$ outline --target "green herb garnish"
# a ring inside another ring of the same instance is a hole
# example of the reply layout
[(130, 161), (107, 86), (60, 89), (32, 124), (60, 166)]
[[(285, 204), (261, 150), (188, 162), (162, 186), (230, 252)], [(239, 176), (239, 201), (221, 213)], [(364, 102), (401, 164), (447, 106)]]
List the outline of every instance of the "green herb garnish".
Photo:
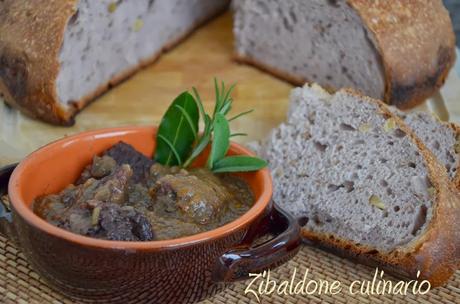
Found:
[[(230, 118), (226, 118), (232, 108), (233, 101), (231, 94), (236, 86), (232, 85), (227, 90), (223, 81), (220, 86), (216, 79), (214, 83), (215, 91), (215, 104), (212, 116), (206, 113), (200, 95), (194, 87), (192, 96), (189, 92), (184, 92), (176, 98), (163, 116), (157, 135), (157, 144), (155, 160), (161, 164), (169, 166), (178, 166), (186, 168), (204, 151), (207, 146), (211, 144), (211, 149), (205, 166), (214, 173), (256, 171), (267, 166), (267, 162), (256, 157), (246, 156), (226, 156), (230, 145), (230, 138), (237, 136), (246, 136), (246, 133), (230, 133), (230, 122), (252, 112), (252, 110), (246, 111)], [(204, 130), (199, 131), (199, 121), (201, 117)]]
[(236, 156), (229, 156), (221, 159), (214, 164), (213, 168), (213, 172), (217, 173), (224, 172), (239, 172), (252, 171), (257, 170), (266, 166), (268, 164), (264, 160), (257, 158), (241, 155)]
[(199, 111), (196, 103), (192, 95), (185, 91), (175, 99), (166, 112), (163, 117), (158, 130), (157, 139), (157, 144), (155, 156), (155, 160), (163, 165), (172, 166), (178, 165), (182, 166), (184, 162), (184, 156), (189, 154), (197, 137), (199, 117)]
[(225, 157), (228, 151), (230, 144), (230, 128), (229, 124), (224, 115), (218, 112), (215, 116), (213, 126), (214, 134), (210, 152), (207, 163), (207, 168), (212, 169), (217, 161)]

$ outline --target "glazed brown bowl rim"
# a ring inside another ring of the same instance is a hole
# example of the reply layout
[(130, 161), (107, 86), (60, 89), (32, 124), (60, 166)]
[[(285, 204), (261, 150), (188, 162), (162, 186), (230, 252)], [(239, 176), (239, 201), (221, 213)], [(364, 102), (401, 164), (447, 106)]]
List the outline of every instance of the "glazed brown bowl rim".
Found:
[[(57, 227), (36, 215), (30, 207), (30, 203), (25, 202), (22, 198), (20, 193), (21, 181), (20, 175), (22, 170), (37, 158), (40, 154), (49, 152), (57, 146), (61, 146), (66, 143), (77, 141), (82, 138), (93, 137), (96, 141), (98, 136), (116, 136), (116, 133), (125, 134), (129, 132), (137, 132), (149, 129), (156, 133), (156, 127), (144, 126), (128, 126), (124, 127), (107, 128), (82, 132), (52, 142), (40, 148), (23, 159), (12, 173), (8, 187), (8, 192), (12, 207), (19, 216), (29, 224), (40, 230), (57, 238), (81, 245), (104, 249), (140, 250), (171, 249), (183, 247), (223, 237), (237, 231), (259, 217), (265, 211), (271, 200), (273, 188), (271, 175), (267, 167), (259, 171), (262, 174), (264, 186), (261, 194), (250, 209), (240, 217), (233, 221), (215, 229), (197, 234), (170, 240), (146, 241), (116, 241), (97, 239), (77, 234)], [(250, 150), (239, 144), (231, 142), (230, 149), (238, 154), (251, 155), (255, 155)]]

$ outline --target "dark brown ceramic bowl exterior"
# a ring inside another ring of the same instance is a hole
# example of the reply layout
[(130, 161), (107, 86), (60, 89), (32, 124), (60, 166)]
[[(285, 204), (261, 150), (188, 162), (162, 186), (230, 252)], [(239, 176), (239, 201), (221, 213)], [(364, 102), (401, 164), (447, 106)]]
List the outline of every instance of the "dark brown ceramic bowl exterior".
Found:
[[(294, 220), (271, 203), (271, 181), (267, 170), (243, 175), (255, 193), (257, 200), (252, 209), (236, 221), (212, 231), (175, 240), (147, 242), (119, 242), (98, 240), (76, 235), (53, 226), (34, 215), (30, 208), (31, 200), (38, 195), (53, 193), (74, 181), (83, 166), (91, 161), (92, 155), (99, 153), (121, 140), (131, 144), (144, 153), (151, 154), (154, 149), (155, 128), (135, 127), (88, 132), (53, 143), (30, 155), (15, 170), (9, 182), (9, 192), (12, 214), (0, 207), (0, 231), (18, 244), (37, 272), (56, 288), (73, 297), (95, 299), (102, 302), (119, 303), (191, 303), (205, 298), (222, 289), (226, 283), (246, 278), (248, 274), (279, 265), (296, 254), (300, 246), (299, 227)], [(275, 239), (252, 248), (249, 244), (264, 234), (275, 234)], [(7, 168), (0, 172), (0, 183), (4, 190), (6, 181), (13, 168)], [(232, 144), (231, 154), (251, 153), (236, 144)]]

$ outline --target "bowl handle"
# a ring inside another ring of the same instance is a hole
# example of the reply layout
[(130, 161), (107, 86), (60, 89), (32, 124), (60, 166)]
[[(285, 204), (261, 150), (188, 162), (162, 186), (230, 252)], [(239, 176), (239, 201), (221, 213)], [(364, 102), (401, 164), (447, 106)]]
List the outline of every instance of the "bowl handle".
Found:
[[(258, 225), (253, 225), (243, 239), (242, 244), (223, 254), (218, 260), (215, 266), (212, 275), (213, 282), (231, 282), (241, 280), (248, 279), (250, 273), (259, 273), (264, 270), (276, 267), (287, 261), (296, 255), (299, 250), (301, 245), (300, 228), (298, 222), (289, 214), (279, 208), (276, 203), (273, 203), (271, 210), (261, 221)], [(251, 246), (256, 240), (269, 235), (273, 235), (273, 238), (259, 245)]]
[(15, 243), (16, 239), (12, 223), (13, 221), (13, 217), (10, 208), (9, 204), (2, 199), (3, 196), (8, 193), (8, 185), (9, 179), (11, 175), (17, 164), (13, 164), (2, 168), (0, 168), (0, 234), (6, 237)]

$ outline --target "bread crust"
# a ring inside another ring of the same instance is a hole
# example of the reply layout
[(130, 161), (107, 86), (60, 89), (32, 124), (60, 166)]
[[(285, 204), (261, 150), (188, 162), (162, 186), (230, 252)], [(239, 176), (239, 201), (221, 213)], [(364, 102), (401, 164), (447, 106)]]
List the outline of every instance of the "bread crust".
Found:
[(446, 169), (440, 165), (433, 154), (406, 124), (398, 116), (391, 113), (384, 103), (364, 96), (353, 90), (345, 90), (350, 94), (369, 102), (377, 104), (382, 114), (395, 120), (397, 126), (407, 134), (416, 145), (424, 159), (430, 179), (436, 191), (436, 200), (433, 205), (433, 211), (431, 219), (421, 234), (408, 244), (389, 252), (380, 252), (368, 246), (337, 238), (333, 235), (316, 233), (302, 228), (302, 235), (308, 241), (339, 255), (354, 259), (361, 263), (373, 266), (377, 266), (386, 271), (397, 276), (414, 279), (418, 277), (416, 272), (420, 271), (419, 279), (427, 279), (433, 287), (445, 284), (457, 269), (460, 262), (460, 231), (456, 225), (460, 220), (460, 198), (457, 190), (448, 179)]
[(7, 103), (22, 110), (27, 114), (55, 124), (69, 124), (71, 120), (70, 110), (63, 108), (57, 101), (56, 80), (59, 69), (58, 57), (63, 40), (65, 27), (69, 19), (76, 11), (77, 0), (38, 0), (34, 1), (20, 0), (5, 0), (0, 2), (0, 31), (1, 35), (0, 48), (0, 92), (4, 97)]
[(432, 95), (443, 85), (448, 74), (455, 61), (455, 36), (449, 14), (441, 0), (372, 1), (362, 0), (347, 0), (350, 6), (355, 9), (372, 35), (372, 39), (382, 58), (386, 81), (385, 101), (402, 109), (410, 108), (419, 104)]
[(40, 119), (52, 124), (68, 126), (75, 124), (74, 116), (92, 101), (112, 87), (128, 78), (142, 68), (156, 61), (162, 54), (175, 46), (183, 40), (197, 28), (225, 11), (227, 7), (196, 22), (189, 30), (179, 37), (171, 41), (155, 54), (133, 66), (121, 72), (89, 94), (78, 100), (71, 102), (67, 107), (60, 104), (57, 94), (56, 83), (60, 67), (59, 60), (59, 54), (64, 38), (66, 26), (70, 19), (77, 11), (78, 0), (38, 0), (34, 1), (22, 0), (5, 0), (0, 2), (0, 31), (1, 35), (0, 48), (0, 95), (3, 95), (6, 102), (29, 116)]
[[(407, 109), (417, 106), (435, 93), (444, 84), (448, 74), (455, 61), (455, 37), (449, 15), (441, 0), (375, 1), (361, 0), (346, 0), (350, 7), (356, 11), (368, 31), (369, 37), (381, 59), (385, 82), (384, 101), (401, 109)], [(256, 59), (243, 54), (235, 54), (237, 61), (250, 64), (269, 72), (275, 76), (298, 86), (313, 82), (309, 79), (270, 67)], [(341, 89), (329, 87), (328, 90), (335, 91)]]
[[(456, 138), (456, 143), (459, 144), (460, 142), (460, 127), (458, 124), (454, 123), (450, 122), (452, 123), (448, 123), (448, 124), (454, 131)], [(460, 164), (458, 164), (457, 170), (455, 175), (453, 179), (453, 182), (456, 188), (460, 191)], [(460, 147), (456, 147), (456, 149), (459, 149)]]

